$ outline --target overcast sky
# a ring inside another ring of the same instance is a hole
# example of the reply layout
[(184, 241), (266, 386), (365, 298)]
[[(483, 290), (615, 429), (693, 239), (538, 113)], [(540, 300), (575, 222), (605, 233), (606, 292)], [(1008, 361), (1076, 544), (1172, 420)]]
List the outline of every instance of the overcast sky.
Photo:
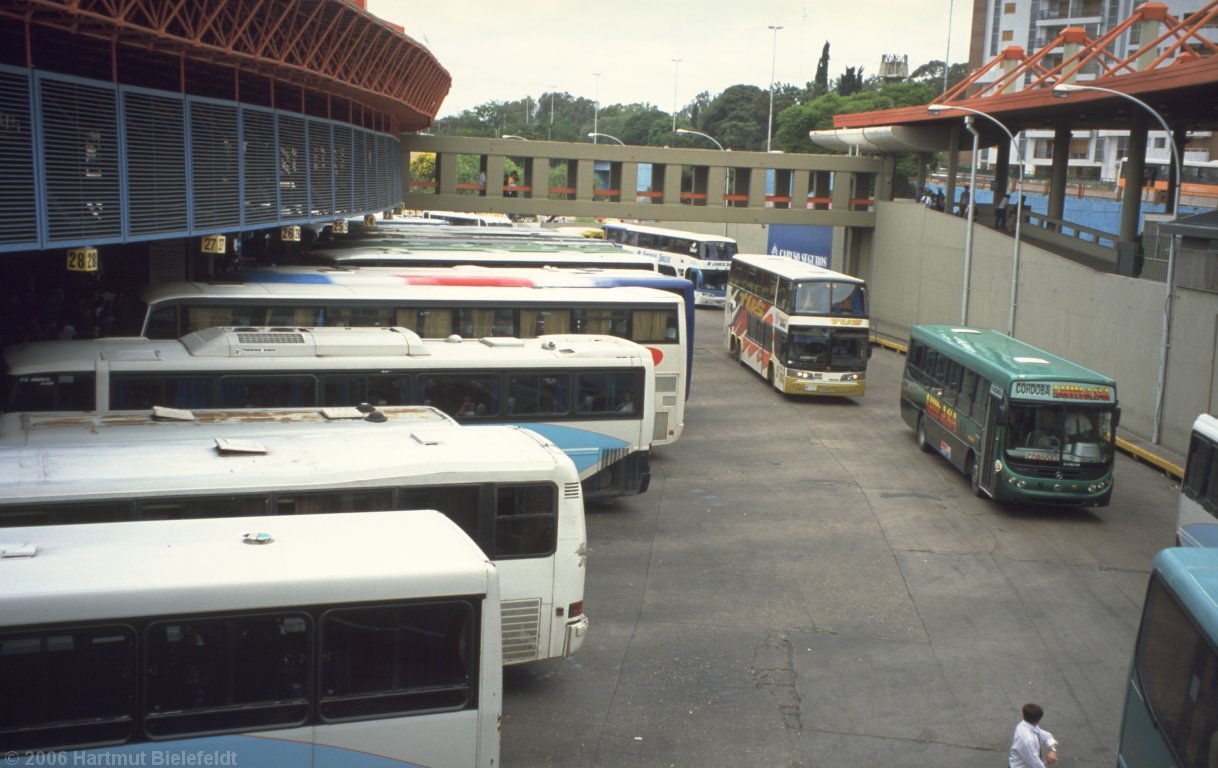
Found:
[[(441, 118), (489, 101), (510, 101), (554, 91), (609, 104), (649, 103), (666, 112), (689, 103), (698, 92), (708, 91), (713, 97), (732, 84), (751, 84), (767, 89), (773, 69), (777, 83), (801, 84), (812, 79), (825, 41), (830, 43), (830, 79), (840, 76), (847, 66), (863, 67), (865, 77), (877, 73), (882, 54), (908, 55), (911, 70), (931, 60), (942, 60), (949, 51), (952, 64), (967, 61), (971, 0), (679, 0), (601, 0), (595, 3), (572, 0), (367, 0), (369, 12), (403, 26), (409, 36), (426, 45), (452, 76), (452, 87), (439, 112)], [(776, 47), (770, 25), (780, 25)]]

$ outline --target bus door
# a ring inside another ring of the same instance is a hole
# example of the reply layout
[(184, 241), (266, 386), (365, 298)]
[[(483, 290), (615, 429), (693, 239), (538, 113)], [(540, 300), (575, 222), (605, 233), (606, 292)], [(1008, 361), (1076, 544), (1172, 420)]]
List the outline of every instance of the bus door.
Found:
[(979, 487), (988, 493), (992, 493), (995, 477), (995, 457), (1002, 455), (1002, 433), (1000, 416), (1005, 410), (1003, 406), (1003, 396), (1000, 390), (991, 385), (989, 395), (986, 399), (984, 418), (982, 420), (982, 429), (978, 439), (978, 452), (976, 461), (980, 463), (980, 476)]

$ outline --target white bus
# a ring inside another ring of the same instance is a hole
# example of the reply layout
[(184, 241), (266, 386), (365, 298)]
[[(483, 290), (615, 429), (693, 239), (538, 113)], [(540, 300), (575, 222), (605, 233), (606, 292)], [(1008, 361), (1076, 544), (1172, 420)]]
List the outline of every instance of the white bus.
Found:
[(502, 702), (497, 573), (474, 543), (444, 516), (429, 510), (298, 517), (161, 521), (8, 529), (0, 562), (0, 736), (9, 766), (67, 765), (394, 766), (411, 765), (498, 768)]
[(736, 241), (731, 238), (635, 224), (614, 223), (603, 225), (605, 239), (626, 249), (655, 259), (660, 272), (688, 279), (694, 284), (697, 306), (724, 306), (728, 273), (732, 261), (738, 250)]
[[(8, 527), (144, 520), (340, 513), (422, 508), (437, 509), (452, 518), (497, 565), (501, 582), (504, 663), (512, 664), (569, 656), (581, 646), (589, 624), (584, 612), (586, 529), (578, 476), (567, 456), (532, 431), (511, 427), (463, 428), (433, 408), (381, 408), (363, 415), (354, 409), (232, 412), (89, 414), (7, 414), (0, 418), (0, 540), (12, 540)], [(338, 559), (352, 556), (335, 540)]]
[(492, 244), (472, 244), (462, 247), (446, 246), (439, 244), (411, 247), (383, 238), (343, 247), (310, 249), (302, 259), (306, 264), (339, 267), (382, 266), (409, 267), (439, 267), (480, 266), (504, 268), (622, 269), (658, 271), (656, 260), (650, 256), (627, 252), (599, 241), (583, 241), (587, 246), (576, 248), (564, 243), (548, 245), (533, 243), (497, 247)]
[(685, 403), (690, 390), (693, 343), (692, 287), (687, 281), (650, 272), (627, 270), (583, 271), (491, 269), (487, 268), (419, 269), (366, 268), (347, 270), (281, 267), (255, 270), (247, 283), (175, 283), (152, 286), (144, 294), (146, 313), (141, 335), (157, 339), (175, 339), (191, 332), (218, 326), (407, 327), (425, 338), (504, 336), (529, 338), (548, 333), (605, 334), (627, 339), (648, 348), (654, 361), (657, 396), (652, 446), (660, 447), (677, 442), (683, 430)]
[(649, 450), (654, 430), (655, 396), (654, 366), (651, 354), (641, 346), (612, 336), (547, 335), (531, 339), (509, 337), (424, 339), (406, 328), (209, 327), (176, 340), (133, 338), (36, 342), (5, 349), (7, 412), (146, 410), (158, 406), (190, 410), (375, 405), (433, 405), (462, 422), (474, 424), (512, 423), (535, 430), (562, 448), (578, 467), (586, 496), (603, 497), (644, 493), (650, 480)]
[(1204, 547), (1218, 547), (1218, 418), (1204, 412), (1196, 417), (1192, 430), (1178, 502), (1178, 519), (1176, 541), (1179, 546)]
[(741, 254), (733, 261), (725, 310), (725, 346), (735, 359), (762, 375), (776, 389), (787, 394), (863, 396), (865, 389), (866, 366), (870, 355), (868, 310), (864, 280), (780, 256)]

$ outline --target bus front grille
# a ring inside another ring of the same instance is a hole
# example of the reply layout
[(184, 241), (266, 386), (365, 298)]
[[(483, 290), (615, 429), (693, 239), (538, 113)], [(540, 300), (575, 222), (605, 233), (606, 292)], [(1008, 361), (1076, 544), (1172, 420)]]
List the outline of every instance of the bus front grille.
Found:
[(541, 601), (537, 599), (503, 601), (501, 615), (503, 638), (503, 662), (507, 664), (531, 661), (538, 658), (539, 642)]
[(663, 440), (668, 438), (668, 413), (663, 411), (655, 413), (654, 427), (652, 440)]

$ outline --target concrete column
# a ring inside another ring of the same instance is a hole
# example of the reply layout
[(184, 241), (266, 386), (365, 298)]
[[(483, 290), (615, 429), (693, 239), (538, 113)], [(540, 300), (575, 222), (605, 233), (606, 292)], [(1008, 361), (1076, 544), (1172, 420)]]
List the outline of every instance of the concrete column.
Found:
[(723, 207), (725, 203), (723, 199), (727, 177), (725, 168), (721, 166), (708, 166), (706, 176), (706, 204), (710, 207)]
[(1055, 126), (1048, 208), (1047, 214), (1050, 218), (1063, 219), (1066, 193), (1070, 144), (1072, 134), (1068, 118), (1064, 116), (1058, 118)]
[(993, 202), (995, 206), (1009, 187), (1009, 171), (1011, 151), (1011, 146), (1009, 142), (1004, 140), (997, 147), (997, 157), (994, 169)]
[(956, 177), (959, 167), (959, 156), (962, 126), (960, 123), (954, 123), (949, 133), (949, 147), (947, 152), (948, 164), (945, 194), (945, 213), (952, 214), (956, 189)]
[(919, 195), (926, 189), (928, 174), (928, 155), (925, 153), (917, 153), (917, 166), (915, 186), (915, 195)]
[(632, 161), (621, 163), (620, 188), (620, 194), (619, 201), (623, 203), (629, 203), (633, 204), (637, 201), (638, 175), (638, 163)]
[(749, 174), (748, 187), (748, 207), (753, 208), (765, 208), (766, 180), (766, 169), (762, 168), (753, 168)]
[[(1144, 46), (1158, 38), (1162, 31), (1162, 23), (1166, 19), (1167, 5), (1156, 4), (1152, 6), (1138, 9), (1142, 19), (1138, 24), (1140, 45)], [(1139, 71), (1145, 71), (1158, 55), (1158, 46), (1150, 46), (1136, 61), (1135, 67)]]
[(594, 197), (592, 193), (594, 186), (595, 179), (594, 166), (594, 161), (581, 159), (577, 161), (576, 168), (576, 182), (574, 185), (576, 189), (576, 200), (582, 202), (594, 202)]
[[(809, 192), (809, 188), (810, 174), (806, 172), (793, 172), (791, 195), (791, 208), (801, 210), (807, 209), (807, 199)], [(925, 168), (923, 163), (923, 172), (924, 174)]]
[[(457, 174), (457, 154), (438, 152), (436, 156), (437, 172), (437, 194), (456, 194)], [(500, 170), (502, 170), (502, 161), (500, 157)]]
[(1123, 190), (1119, 237), (1121, 241), (1136, 242), (1138, 235), (1142, 188), (1148, 135), (1147, 124), (1149, 118), (1144, 109), (1138, 109), (1132, 113), (1132, 121), (1127, 149), (1127, 161), (1125, 165), (1125, 186)]
[(849, 211), (849, 199), (854, 196), (854, 191), (856, 184), (856, 174), (848, 172), (837, 171), (834, 175), (831, 206), (834, 211)]
[(524, 180), (525, 185), (531, 187), (531, 192), (526, 196), (537, 199), (547, 199), (549, 195), (549, 158), (541, 157), (535, 157), (526, 159), (526, 176)]
[(896, 157), (887, 153), (881, 156), (882, 169), (876, 176), (874, 198), (878, 201), (892, 201), (894, 197), (894, 178)]
[(663, 204), (670, 205), (676, 205), (681, 203), (682, 181), (682, 166), (678, 163), (669, 163), (664, 166), (663, 181), (663, 187), (664, 195), (662, 199)]

